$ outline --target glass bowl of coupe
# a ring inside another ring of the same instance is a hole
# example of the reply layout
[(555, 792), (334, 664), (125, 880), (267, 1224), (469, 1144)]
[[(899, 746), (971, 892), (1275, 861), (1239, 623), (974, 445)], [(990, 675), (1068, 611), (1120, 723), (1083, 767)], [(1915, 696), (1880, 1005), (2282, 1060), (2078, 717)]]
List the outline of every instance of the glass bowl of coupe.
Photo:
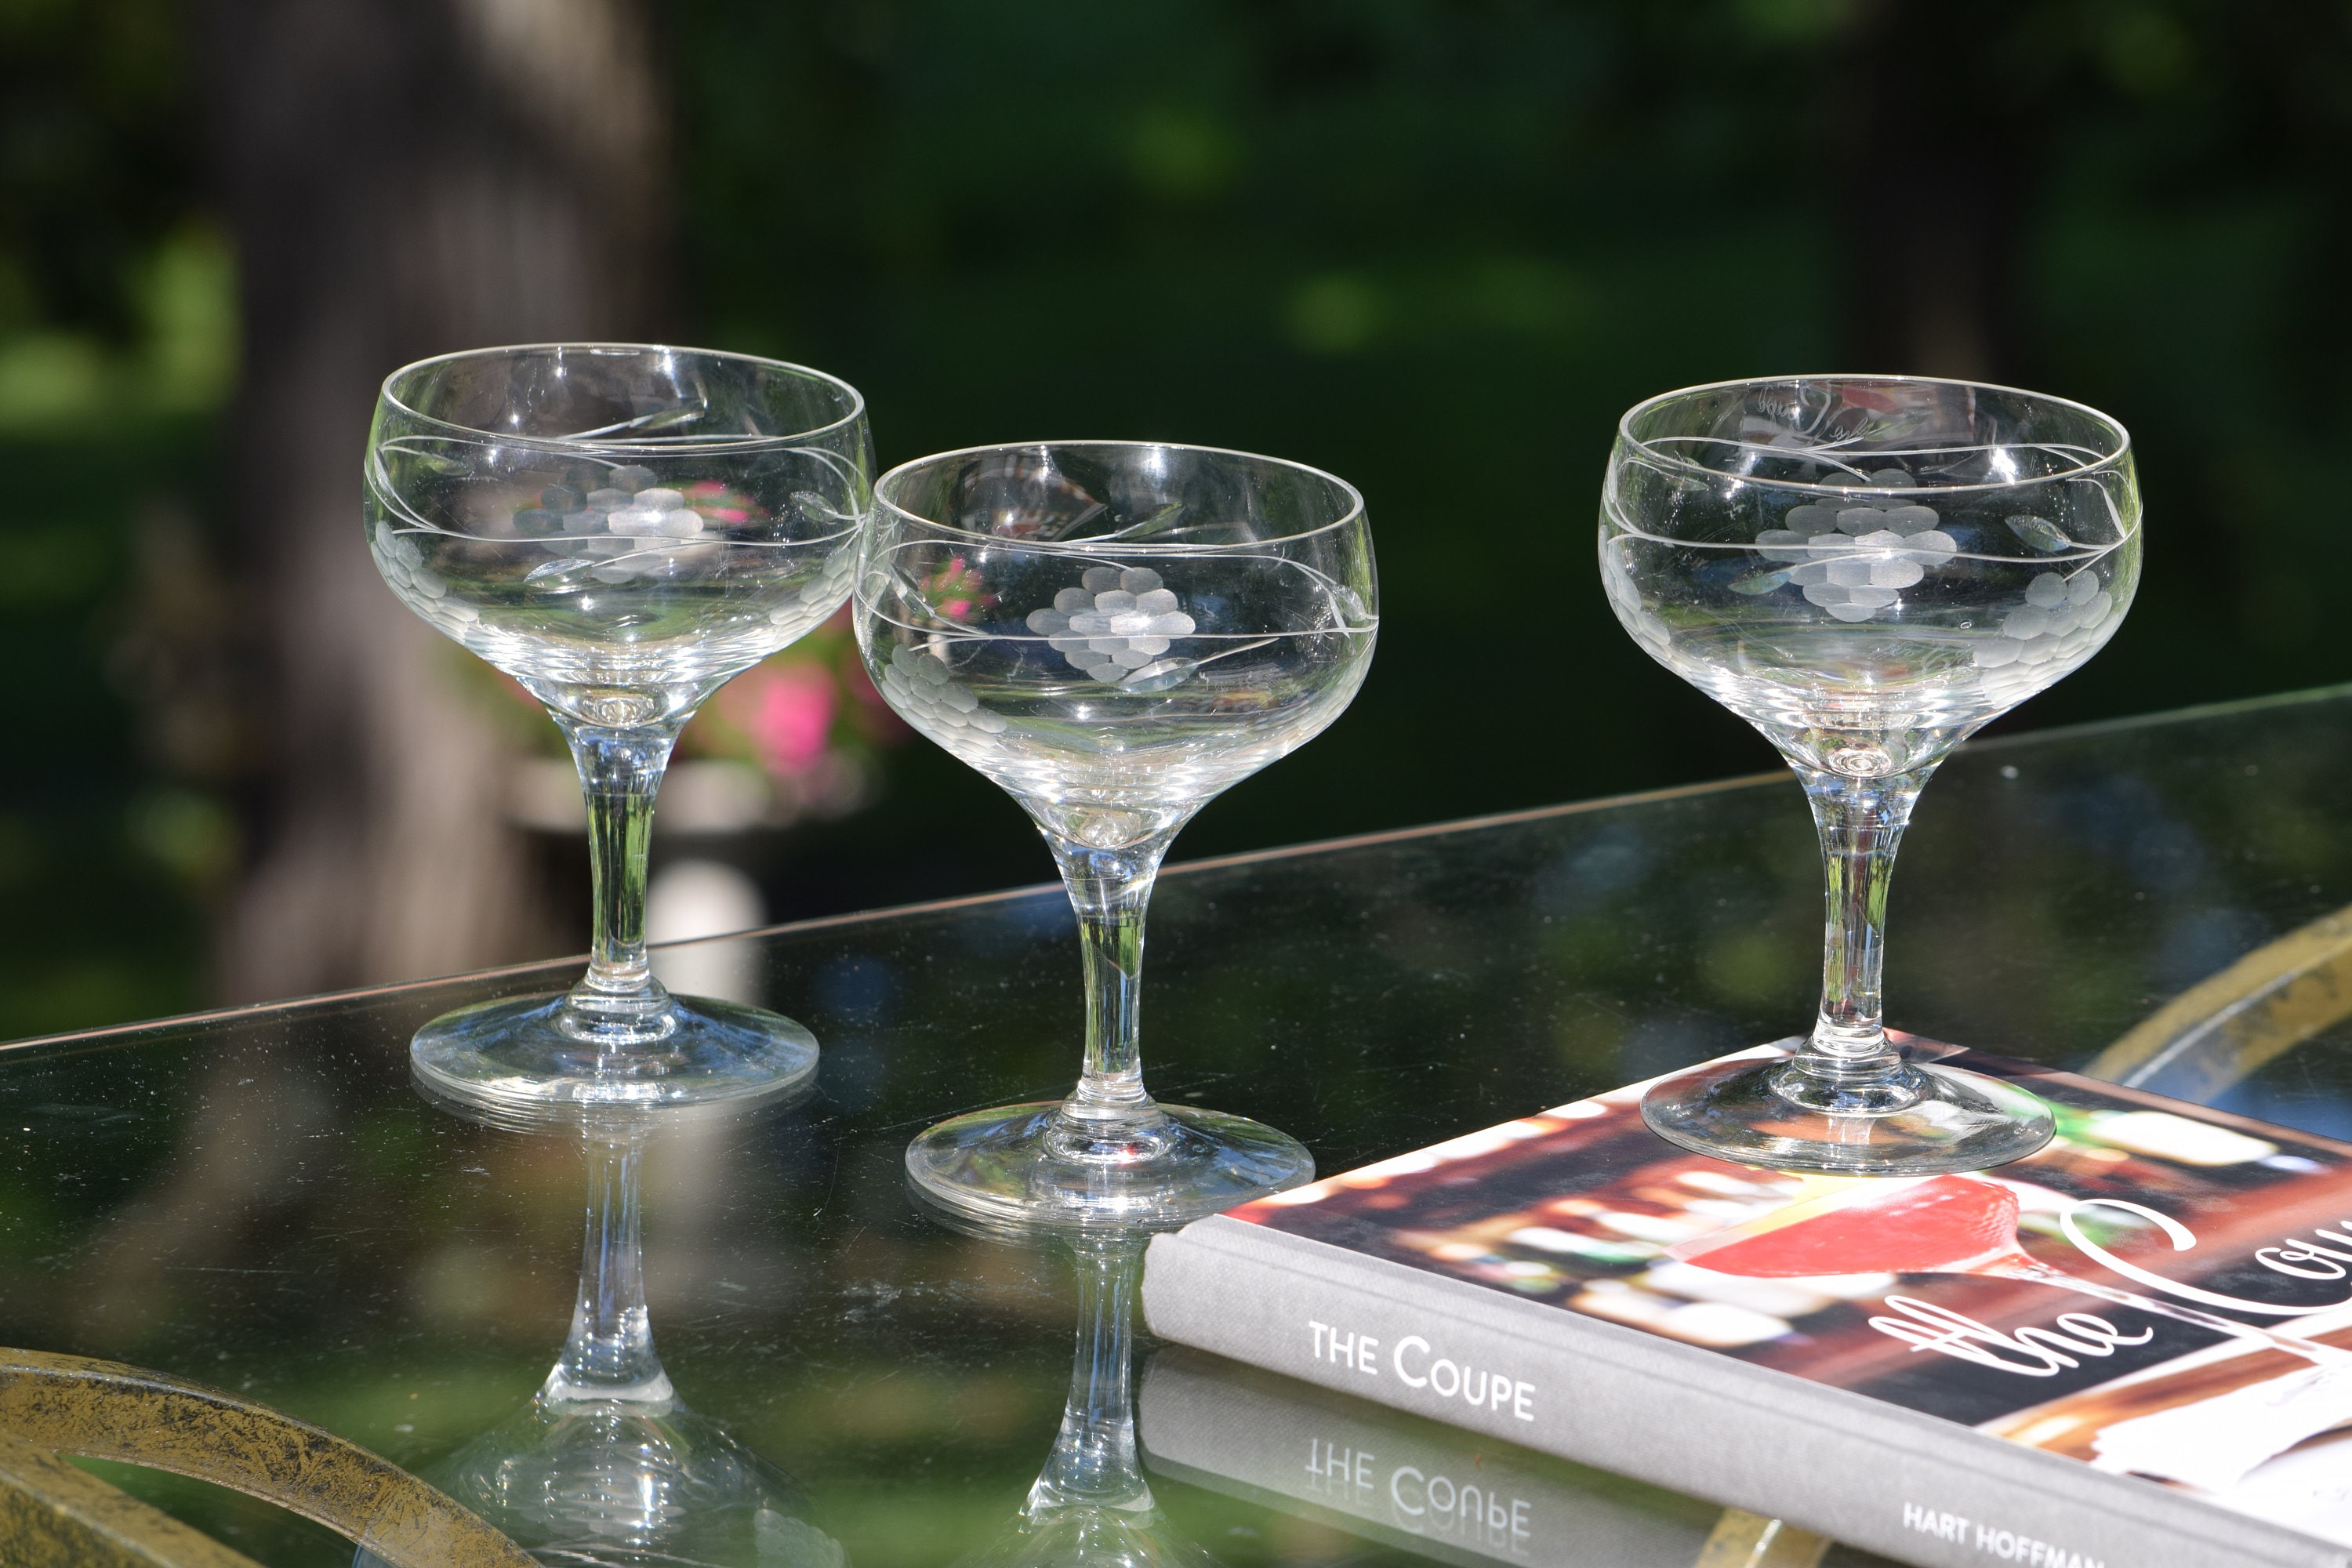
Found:
[(1829, 890), (1824, 974), (1819, 1018), (1784, 1058), (1723, 1065), (1664, 1079), (1643, 1100), (1652, 1129), (1680, 1145), (1740, 1163), (1825, 1173), (1914, 1175), (1978, 1169), (2029, 1154), (2052, 1136), (2052, 1115), (2030, 1092), (1899, 1049), (1885, 1035), (1880, 993), (1886, 890), (1896, 847), (1920, 789), (1952, 749), (1986, 723), (2081, 666), (2112, 637), (2134, 596), (2141, 563), (2140, 504), (2127, 434), (2110, 417), (2065, 400), (2011, 389), (1906, 376), (1816, 376), (1730, 383), (1665, 394), (1624, 416), (1604, 481), (1599, 535), (1601, 574), (1611, 608), (1646, 653), (1755, 726), (1781, 752), (1805, 788), (1821, 836)]
[(1087, 1003), (1084, 1072), (1065, 1100), (979, 1111), (933, 1126), (908, 1150), (910, 1177), (950, 1209), (1021, 1225), (1177, 1224), (1308, 1179), (1313, 1162), (1295, 1140), (1239, 1115), (1156, 1103), (1142, 1083), (1139, 1004), (1145, 908), (1162, 857), (1183, 825), (1213, 796), (1312, 739), (1344, 711), (1366, 676), (1379, 626), (1372, 548), (1361, 497), (1339, 479), (1274, 458), (1164, 444), (1097, 441), (1003, 445), (923, 458), (882, 478), (854, 603), (858, 641), (885, 699), (914, 727), (1009, 792), (1038, 826), (1059, 865), (1081, 928)]
[(646, 855), (656, 795), (679, 729), (724, 682), (818, 626), (847, 598), (873, 470), (863, 400), (853, 387), (814, 370), (743, 356), (658, 345), (557, 344), (482, 350), (428, 360), (395, 372), (384, 384), (370, 436), (364, 474), (367, 542), (387, 584), (422, 619), (518, 681), (544, 705), (570, 744), (586, 796), (594, 892), (593, 943), (587, 974), (567, 993), (482, 1004), (429, 1022), (412, 1043), (414, 1068), (439, 1091), (476, 1103), (674, 1104), (779, 1093), (815, 1070), (816, 1042), (793, 1020), (733, 1003), (672, 996), (652, 975), (645, 951)]

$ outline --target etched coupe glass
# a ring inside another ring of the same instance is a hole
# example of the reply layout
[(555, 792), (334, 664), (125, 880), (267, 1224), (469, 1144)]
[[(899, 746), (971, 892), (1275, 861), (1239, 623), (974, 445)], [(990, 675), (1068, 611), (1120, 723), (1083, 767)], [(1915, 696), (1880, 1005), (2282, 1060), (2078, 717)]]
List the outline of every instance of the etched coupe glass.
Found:
[(387, 584), (422, 619), (511, 677), (545, 706), (572, 748), (586, 797), (594, 889), (592, 957), (585, 976), (567, 993), (482, 1004), (433, 1020), (413, 1040), (415, 1069), (438, 1090), (474, 1102), (683, 1103), (768, 1093), (814, 1070), (816, 1042), (791, 1019), (733, 1003), (672, 996), (650, 973), (644, 942), (646, 852), (656, 795), (678, 731), (720, 684), (815, 628), (847, 598), (873, 468), (862, 400), (853, 387), (815, 371), (743, 356), (671, 347), (593, 344), (488, 349), (427, 360), (394, 373), (382, 388), (363, 469), (367, 542)]
[(1822, 838), (1828, 886), (1823, 992), (1817, 1022), (1783, 1059), (1726, 1065), (1664, 1079), (1645, 1095), (1643, 1112), (1654, 1131), (1686, 1148), (1756, 1165), (1844, 1173), (1922, 1174), (1978, 1169), (2030, 1154), (2052, 1135), (2052, 1116), (2031, 1093), (1898, 1049), (1883, 1028), (1881, 984), (1885, 906), (1895, 851), (1917, 795), (1937, 764), (1969, 733), (2082, 665), (2113, 636), (2132, 599), (2140, 569), (2140, 503), (2126, 431), (2085, 406), (2027, 392), (1917, 377), (1788, 377), (1692, 388), (1648, 400), (1625, 415), (1608, 468), (1600, 523), (1599, 561), (1611, 608), (1648, 654), (1757, 727), (1783, 753), (1806, 790)]
[(855, 615), (860, 646), (883, 696), (911, 725), (1007, 790), (1034, 820), (1055, 854), (1079, 920), (1087, 1003), (1084, 1075), (1066, 1100), (974, 1112), (929, 1129), (908, 1151), (911, 1177), (950, 1209), (1014, 1224), (1178, 1223), (1307, 1179), (1312, 1160), (1295, 1140), (1239, 1116), (1155, 1103), (1142, 1084), (1138, 1008), (1145, 907), (1161, 858), (1179, 830), (1209, 799), (1318, 734), (1344, 710), (1365, 678), (1378, 629), (1372, 547), (1360, 498), (1343, 481), (1293, 463), (1237, 453), (1142, 443), (1072, 442), (981, 448), (919, 459), (883, 476), (860, 568)]

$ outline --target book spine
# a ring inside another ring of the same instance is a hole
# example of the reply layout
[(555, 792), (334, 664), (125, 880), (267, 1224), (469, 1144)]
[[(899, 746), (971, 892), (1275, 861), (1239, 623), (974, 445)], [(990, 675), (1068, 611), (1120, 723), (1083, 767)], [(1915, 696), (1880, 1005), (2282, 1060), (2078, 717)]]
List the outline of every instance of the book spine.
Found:
[(1153, 1334), (1362, 1398), (1790, 1523), (1927, 1568), (1979, 1568), (2003, 1563), (2051, 1568), (2348, 1568), (2344, 1550), (2265, 1521), (2223, 1513), (2152, 1483), (2118, 1477), (1869, 1399), (1403, 1266), (1220, 1216), (1151, 1241), (1140, 1297)]

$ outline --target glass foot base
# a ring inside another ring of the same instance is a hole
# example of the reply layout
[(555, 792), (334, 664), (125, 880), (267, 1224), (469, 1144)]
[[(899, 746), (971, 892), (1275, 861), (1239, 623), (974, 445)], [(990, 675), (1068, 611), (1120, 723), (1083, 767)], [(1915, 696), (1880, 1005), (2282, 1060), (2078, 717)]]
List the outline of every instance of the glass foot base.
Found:
[(1216, 1560), (1202, 1548), (1178, 1533), (1162, 1511), (1148, 1500), (1134, 1511), (1109, 1506), (1077, 1504), (1033, 1511), (992, 1542), (957, 1561), (953, 1568), (1221, 1568)]
[(654, 1563), (780, 1563), (794, 1568), (819, 1568), (841, 1563), (841, 1549), (804, 1519), (806, 1502), (797, 1485), (711, 1420), (669, 1401), (650, 1405), (629, 1401), (551, 1402), (542, 1397), (430, 1471), (433, 1482), (508, 1535), (541, 1563), (599, 1568), (642, 1568)]
[(1840, 1115), (1796, 1103), (1776, 1086), (1793, 1068), (1786, 1058), (1717, 1064), (1660, 1080), (1644, 1094), (1641, 1108), (1645, 1123), (1658, 1135), (1685, 1149), (1743, 1164), (1812, 1173), (1903, 1176), (1973, 1172), (2006, 1163), (2034, 1152), (2049, 1142), (2055, 1130), (2051, 1111), (2037, 1097), (2000, 1080), (1933, 1063), (1905, 1061), (1897, 1107)]
[(1140, 1141), (1144, 1149), (1122, 1156), (1099, 1144), (1094, 1153), (1074, 1153), (1068, 1122), (1057, 1100), (997, 1108), (960, 1116), (928, 1129), (908, 1146), (906, 1158), (909, 1178), (927, 1196), (959, 1216), (982, 1224), (1024, 1229), (1076, 1229), (1097, 1226), (1171, 1228), (1311, 1180), (1313, 1158), (1294, 1138), (1246, 1118), (1192, 1108), (1164, 1106)]
[(413, 1070), (430, 1089), (467, 1105), (529, 1112), (561, 1106), (677, 1106), (769, 1098), (804, 1086), (816, 1070), (819, 1046), (807, 1029), (788, 1018), (753, 1007), (702, 997), (670, 998), (666, 1015), (670, 1026), (664, 1037), (618, 1049), (581, 1041), (561, 1026), (567, 996), (556, 994), (475, 1005), (435, 1018), (414, 1037), (411, 1052)]

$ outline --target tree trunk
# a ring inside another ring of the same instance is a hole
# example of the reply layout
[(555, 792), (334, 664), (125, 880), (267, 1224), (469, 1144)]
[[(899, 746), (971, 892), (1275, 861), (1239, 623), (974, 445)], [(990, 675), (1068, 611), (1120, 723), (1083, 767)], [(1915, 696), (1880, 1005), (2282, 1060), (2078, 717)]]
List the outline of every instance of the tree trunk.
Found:
[(1844, 171), (1822, 218), (1838, 236), (1854, 370), (2000, 381), (2024, 376), (2016, 271), (2025, 205), (2038, 174), (2043, 121), (2042, 92), (2016, 67), (2015, 6), (2001, 0), (1958, 9), (1910, 0), (1877, 0), (1863, 11), (1846, 70), (1832, 83), (1827, 133)]
[(252, 816), (254, 847), (222, 944), (220, 989), (238, 1001), (440, 973), (579, 947), (585, 932), (557, 927), (504, 803), (511, 759), (491, 692), (465, 653), (412, 616), (376, 577), (360, 528), (361, 458), (377, 386), (399, 364), (440, 352), (501, 342), (646, 336), (657, 321), (667, 241), (666, 131), (651, 26), (635, 0), (216, 0), (205, 16), (205, 73), (222, 194), (241, 256), (246, 356), (227, 492), (233, 549), (255, 589), (271, 682), (258, 707), (272, 744)]

